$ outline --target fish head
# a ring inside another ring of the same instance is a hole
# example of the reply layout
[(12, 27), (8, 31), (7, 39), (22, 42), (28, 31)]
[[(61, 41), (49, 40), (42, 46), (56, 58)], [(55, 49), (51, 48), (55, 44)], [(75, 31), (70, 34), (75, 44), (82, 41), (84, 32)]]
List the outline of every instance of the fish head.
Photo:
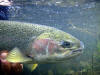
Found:
[(31, 47), (32, 45), (32, 50), (30, 56), (30, 57), (34, 59), (32, 60), (38, 63), (52, 63), (61, 62), (66, 60), (72, 57), (79, 55), (83, 52), (84, 44), (79, 40), (73, 36), (65, 32), (58, 30), (59, 31), (51, 32), (47, 32), (43, 33), (34, 40), (34, 42), (32, 42)]

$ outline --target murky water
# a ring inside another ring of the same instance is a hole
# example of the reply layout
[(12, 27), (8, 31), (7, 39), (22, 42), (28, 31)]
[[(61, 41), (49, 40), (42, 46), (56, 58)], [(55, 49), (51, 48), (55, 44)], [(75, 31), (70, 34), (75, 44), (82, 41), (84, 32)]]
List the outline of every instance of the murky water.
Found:
[(41, 24), (49, 26), (55, 27), (71, 34), (79, 39), (84, 42), (85, 46), (85, 48), (83, 54), (70, 60), (66, 60), (64, 63), (54, 64), (47, 64), (39, 65), (37, 69), (31, 73), (26, 69), (25, 70), (23, 73), (25, 75), (62, 75), (99, 75), (100, 72), (98, 72), (100, 69), (100, 64), (98, 64), (100, 60), (100, 55), (96, 55), (100, 53), (100, 46), (98, 50), (98, 46), (97, 48), (98, 41), (96, 40), (100, 40), (100, 36), (98, 39), (98, 35), (100, 35), (100, 31), (99, 29), (100, 27), (99, 23), (100, 25), (99, 19), (100, 21), (100, 2), (95, 0), (75, 0), (31, 0), (25, 1), (27, 0), (20, 1), (16, 0), (13, 4), (9, 11), (10, 11), (10, 20), (27, 22)]

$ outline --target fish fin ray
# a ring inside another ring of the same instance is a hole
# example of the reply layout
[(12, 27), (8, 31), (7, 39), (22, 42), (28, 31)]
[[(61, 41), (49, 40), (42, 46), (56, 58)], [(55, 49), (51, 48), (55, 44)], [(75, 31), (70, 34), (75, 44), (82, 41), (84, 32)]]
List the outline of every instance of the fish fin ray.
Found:
[(31, 59), (24, 56), (19, 49), (20, 48), (15, 47), (15, 48), (11, 50), (8, 54), (8, 55), (6, 59), (7, 59), (7, 61), (16, 63), (14, 62), (18, 63), (16, 62), (20, 63), (27, 62), (27, 61), (31, 61)]
[(37, 68), (38, 64), (27, 64), (28, 69), (32, 72), (33, 71)]

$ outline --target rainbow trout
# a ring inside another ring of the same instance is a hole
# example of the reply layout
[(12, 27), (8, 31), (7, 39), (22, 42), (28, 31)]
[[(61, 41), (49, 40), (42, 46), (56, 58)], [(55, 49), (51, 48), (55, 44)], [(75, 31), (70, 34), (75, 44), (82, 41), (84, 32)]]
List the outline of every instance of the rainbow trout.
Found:
[(84, 47), (83, 43), (79, 40), (73, 36), (63, 31), (52, 27), (41, 25), (28, 23), (12, 21), (0, 21), (0, 50), (5, 50), (3, 49), (9, 50), (9, 53), (7, 59), (10, 62), (26, 63), (30, 63), (34, 65), (30, 68), (33, 70), (37, 67), (37, 64), (42, 63), (52, 63), (64, 61), (71, 57), (77, 56), (77, 55), (81, 54)]

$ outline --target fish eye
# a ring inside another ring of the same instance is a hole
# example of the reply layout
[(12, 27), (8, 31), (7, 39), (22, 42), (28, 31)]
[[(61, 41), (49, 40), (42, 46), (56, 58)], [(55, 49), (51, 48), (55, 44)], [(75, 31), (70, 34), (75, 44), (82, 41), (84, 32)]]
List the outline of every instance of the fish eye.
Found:
[(70, 48), (71, 47), (71, 43), (67, 41), (62, 41), (61, 44), (62, 47), (65, 48)]

